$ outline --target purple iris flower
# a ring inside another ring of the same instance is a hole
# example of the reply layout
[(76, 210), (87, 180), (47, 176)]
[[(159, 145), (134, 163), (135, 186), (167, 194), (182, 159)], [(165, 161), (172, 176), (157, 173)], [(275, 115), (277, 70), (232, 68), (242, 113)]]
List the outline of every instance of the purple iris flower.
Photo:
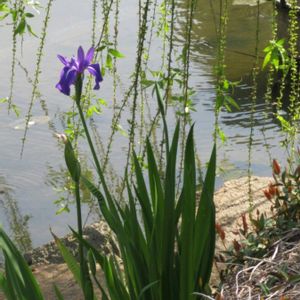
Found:
[(92, 46), (88, 51), (86, 56), (83, 49), (81, 46), (78, 48), (77, 59), (73, 57), (69, 60), (61, 55), (58, 55), (59, 60), (65, 65), (61, 72), (59, 81), (56, 85), (56, 88), (61, 92), (66, 95), (70, 95), (70, 86), (75, 83), (78, 75), (84, 74), (84, 71), (87, 69), (89, 73), (95, 77), (95, 85), (93, 89), (98, 90), (100, 87), (99, 83), (103, 80), (101, 73), (99, 63), (93, 64), (91, 63), (94, 55), (95, 50)]

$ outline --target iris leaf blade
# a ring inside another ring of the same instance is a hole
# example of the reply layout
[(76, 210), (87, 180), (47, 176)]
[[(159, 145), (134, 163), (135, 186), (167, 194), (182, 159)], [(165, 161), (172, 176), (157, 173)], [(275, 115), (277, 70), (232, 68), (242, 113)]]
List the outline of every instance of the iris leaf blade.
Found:
[(195, 263), (195, 267), (200, 270), (198, 275), (197, 275), (202, 282), (204, 287), (207, 283), (208, 284), (211, 272), (213, 261), (215, 245), (215, 208), (213, 200), (214, 194), (215, 179), (216, 161), (216, 146), (214, 145), (208, 167), (201, 195), (198, 209), (196, 219), (195, 230), (194, 243)]
[(196, 178), (195, 157), (193, 137), (193, 126), (192, 126), (188, 135), (185, 151), (184, 164), (184, 177), (183, 182), (182, 217), (181, 228), (180, 243), (181, 247), (180, 254), (180, 300), (195, 298), (192, 296), (194, 285), (194, 263), (193, 242), (195, 215), (196, 191)]

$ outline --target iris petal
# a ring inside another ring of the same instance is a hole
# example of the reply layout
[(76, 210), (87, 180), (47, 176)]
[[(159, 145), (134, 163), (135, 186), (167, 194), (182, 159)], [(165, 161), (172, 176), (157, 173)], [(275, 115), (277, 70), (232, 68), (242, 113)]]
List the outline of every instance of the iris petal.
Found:
[(77, 74), (76, 70), (71, 69), (68, 73), (66, 77), (66, 84), (71, 85), (75, 83), (76, 78)]
[(66, 58), (60, 55), (57, 55), (58, 59), (66, 66), (68, 65), (68, 62)]
[(100, 87), (99, 83), (103, 81), (103, 79), (101, 73), (99, 64), (98, 63), (96, 64), (90, 64), (87, 68), (87, 69), (91, 75), (92, 74), (95, 78), (95, 84), (94, 89), (96, 90), (100, 88)]
[(82, 47), (80, 46), (78, 49), (77, 58), (79, 63), (83, 61), (84, 59), (84, 51)]
[(70, 95), (70, 89), (71, 85), (75, 84), (76, 78), (79, 75), (84, 73), (85, 69), (87, 69), (89, 73), (95, 77), (95, 84), (94, 89), (100, 89), (100, 83), (103, 79), (101, 74), (100, 67), (98, 63), (94, 64), (91, 64), (94, 56), (95, 51), (94, 46), (90, 48), (85, 56), (84, 49), (80, 46), (77, 52), (77, 59), (73, 57), (69, 60), (61, 55), (58, 55), (58, 59), (64, 64), (64, 68), (61, 72), (59, 81), (56, 85), (56, 88), (66, 95)]
[(88, 63), (88, 65), (92, 62), (94, 55), (95, 50), (94, 47), (91, 47), (88, 51), (86, 55), (85, 59)]
[(84, 71), (85, 65), (85, 56), (83, 48), (80, 46), (78, 49), (77, 57), (78, 71), (80, 73), (82, 73)]
[(76, 70), (72, 69), (68, 68), (70, 67), (65, 67), (62, 72), (61, 75), (60, 81), (57, 83), (56, 88), (57, 88), (63, 93), (67, 95), (70, 95), (70, 86), (75, 82), (77, 74)]

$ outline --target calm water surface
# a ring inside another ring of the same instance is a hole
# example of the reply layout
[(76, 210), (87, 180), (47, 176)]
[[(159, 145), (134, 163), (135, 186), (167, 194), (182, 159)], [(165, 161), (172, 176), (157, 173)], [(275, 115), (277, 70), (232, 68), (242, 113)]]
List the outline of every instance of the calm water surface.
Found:
[[(41, 99), (36, 99), (33, 108), (33, 115), (37, 117), (36, 122), (29, 130), (22, 159), (20, 159), (21, 142), (24, 132), (21, 119), (25, 117), (31, 96), (32, 88), (23, 70), (17, 65), (13, 97), (14, 101), (22, 110), (19, 120), (12, 113), (8, 115), (3, 104), (0, 113), (0, 219), (5, 228), (18, 234), (26, 236), (26, 223), (34, 246), (47, 242), (50, 238), (49, 227), (58, 234), (68, 233), (67, 224), (75, 226), (75, 208), (71, 205), (71, 212), (56, 216), (57, 206), (53, 203), (58, 197), (49, 181), (64, 181), (59, 169), (64, 167), (63, 152), (53, 134), (64, 130), (63, 113), (71, 108), (71, 100), (54, 89), (62, 66), (56, 57), (57, 53), (70, 57), (80, 44), (87, 49), (91, 42), (91, 17), (92, 1), (66, 0), (54, 1), (41, 65), (42, 71), (38, 88), (42, 95)], [(256, 15), (257, 7), (242, 4), (250, 1), (233, 1), (234, 5), (230, 3), (226, 58), (228, 80), (241, 81), (235, 92), (235, 98), (242, 109), (229, 113), (221, 113), (220, 123), (229, 141), (219, 149), (219, 165), (226, 171), (218, 176), (218, 184), (225, 180), (246, 174), (251, 113), (251, 72), (254, 60)], [(218, 1), (199, 0), (195, 18), (192, 42), (191, 68), (192, 73), (190, 85), (197, 91), (194, 99), (197, 111), (192, 115), (196, 123), (196, 140), (201, 159), (204, 163), (210, 155), (214, 116), (213, 108), (215, 99), (213, 66), (215, 62), (217, 44), (216, 25), (218, 21)], [(278, 145), (282, 138), (279, 127), (270, 116), (264, 116), (270, 112), (263, 101), (264, 85), (261, 79), (258, 89), (258, 96), (255, 115), (254, 137), (252, 161), (253, 173), (262, 176), (270, 175), (269, 158), (266, 149), (263, 145), (268, 144), (272, 156), (282, 160), (285, 155), (284, 151)], [(118, 70), (123, 87), (128, 87), (130, 75), (133, 71), (136, 50), (137, 26), (137, 5), (135, 0), (122, 1), (120, 11), (119, 50), (127, 56), (118, 62)], [(0, 50), (0, 85), (1, 97), (9, 95), (9, 85), (11, 53), (11, 32), (5, 27), (0, 27), (2, 46)], [(97, 95), (107, 100), (108, 106), (101, 115), (96, 117), (95, 121), (105, 145), (110, 132), (112, 112), (112, 78), (106, 77)], [(23, 54), (18, 47), (17, 57), (33, 78), (38, 40), (26, 36), (23, 43)], [(271, 35), (271, 8), (270, 3), (261, 4), (260, 17), (260, 51), (264, 48)], [(118, 173), (122, 174), (125, 158), (124, 151), (128, 143), (127, 138), (117, 133), (111, 155), (111, 161)], [(178, 24), (176, 28), (176, 44), (184, 39), (184, 1), (179, 1)], [(158, 68), (160, 44), (154, 39), (150, 54), (150, 65), (153, 69)], [(41, 28), (41, 16), (33, 19), (33, 28)], [(126, 127), (126, 113), (121, 122), (122, 126)], [(89, 209), (85, 207), (84, 212), (86, 215)], [(265, 128), (265, 137), (261, 132)]]

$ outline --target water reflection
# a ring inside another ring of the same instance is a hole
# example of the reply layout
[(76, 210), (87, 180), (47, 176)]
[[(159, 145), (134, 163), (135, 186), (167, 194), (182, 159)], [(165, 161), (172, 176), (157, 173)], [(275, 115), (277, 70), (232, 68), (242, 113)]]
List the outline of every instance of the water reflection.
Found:
[[(56, 214), (60, 214), (66, 212), (70, 212), (71, 205), (75, 205), (75, 195), (74, 197), (75, 187), (73, 181), (70, 176), (70, 174), (65, 164), (57, 167), (54, 167), (48, 164), (47, 169), (48, 173), (47, 175), (46, 184), (52, 187), (52, 188), (56, 193), (58, 197), (54, 202), (57, 207)], [(99, 213), (98, 204), (93, 198), (89, 190), (84, 186), (86, 185), (80, 184), (81, 197), (81, 201), (83, 204), (87, 204), (90, 212), (87, 214), (95, 215), (99, 217)], [(82, 176), (88, 179), (92, 182), (94, 182), (94, 176), (92, 171), (87, 165), (87, 159), (81, 156), (80, 160)]]
[(23, 253), (28, 251), (32, 249), (32, 243), (29, 231), (28, 224), (30, 217), (29, 215), (22, 215), (17, 202), (13, 195), (13, 191), (11, 187), (7, 184), (5, 176), (0, 175), (0, 201), (1, 211), (3, 212), (9, 226), (10, 234), (13, 240), (17, 246)]
[[(279, 147), (280, 141), (284, 139), (281, 130), (272, 114), (272, 107), (265, 103), (264, 95), (266, 91), (266, 74), (260, 72), (257, 79), (258, 83), (253, 115), (251, 111), (252, 100), (251, 96), (253, 83), (252, 72), (255, 61), (256, 31), (258, 7), (253, 1), (228, 1), (228, 23), (225, 53), (226, 77), (231, 81), (239, 82), (232, 95), (239, 105), (241, 109), (230, 112), (222, 112), (220, 116), (220, 124), (228, 139), (226, 144), (219, 149), (220, 165), (222, 169), (222, 161), (231, 161), (230, 170), (234, 164), (236, 169), (247, 169), (248, 150), (250, 129), (251, 125), (254, 125), (253, 156), (253, 172), (261, 175), (270, 175), (268, 166), (270, 156), (277, 157), (283, 157), (284, 150)], [(197, 90), (197, 95), (195, 99), (197, 103), (197, 111), (192, 117), (200, 124), (198, 131), (200, 137), (196, 136), (201, 154), (207, 152), (207, 146), (203, 144), (203, 140), (213, 140), (209, 137), (213, 129), (211, 125), (214, 118), (213, 112), (215, 97), (214, 87), (215, 83), (214, 67), (216, 63), (218, 44), (218, 38), (217, 29), (219, 24), (220, 0), (199, 0), (195, 14), (195, 21), (193, 25), (191, 62), (192, 70), (192, 81)], [(259, 39), (258, 44), (259, 64), (261, 67), (264, 56), (263, 50), (272, 37), (272, 1), (260, 1), (259, 14)], [(185, 34), (184, 20), (187, 1), (180, 1), (179, 8), (180, 26), (176, 27), (177, 33), (177, 41), (183, 41)], [(277, 22), (280, 37), (286, 36), (287, 24), (287, 15), (283, 12), (279, 12)], [(239, 177), (239, 171), (231, 176)]]
[[(256, 36), (256, 28), (257, 6), (251, 5), (233, 5), (234, 1), (229, 1), (228, 10), (228, 24), (225, 54), (226, 74), (227, 78), (232, 81), (236, 81), (251, 73), (253, 67), (255, 50)], [(216, 53), (218, 45), (218, 36), (217, 32), (219, 24), (220, 12), (219, 14), (221, 1), (215, 0), (199, 0), (197, 6), (195, 13), (195, 21), (193, 25), (193, 31), (192, 54), (193, 62), (197, 63), (214, 65), (215, 61)], [(263, 58), (263, 49), (271, 38), (272, 6), (271, 2), (265, 2), (260, 5), (259, 51), (261, 59)], [(181, 1), (179, 5), (181, 12), (181, 19), (184, 15), (185, 1)], [(183, 30), (179, 26), (178, 32), (183, 40)], [(245, 4), (250, 1), (244, 1)]]

